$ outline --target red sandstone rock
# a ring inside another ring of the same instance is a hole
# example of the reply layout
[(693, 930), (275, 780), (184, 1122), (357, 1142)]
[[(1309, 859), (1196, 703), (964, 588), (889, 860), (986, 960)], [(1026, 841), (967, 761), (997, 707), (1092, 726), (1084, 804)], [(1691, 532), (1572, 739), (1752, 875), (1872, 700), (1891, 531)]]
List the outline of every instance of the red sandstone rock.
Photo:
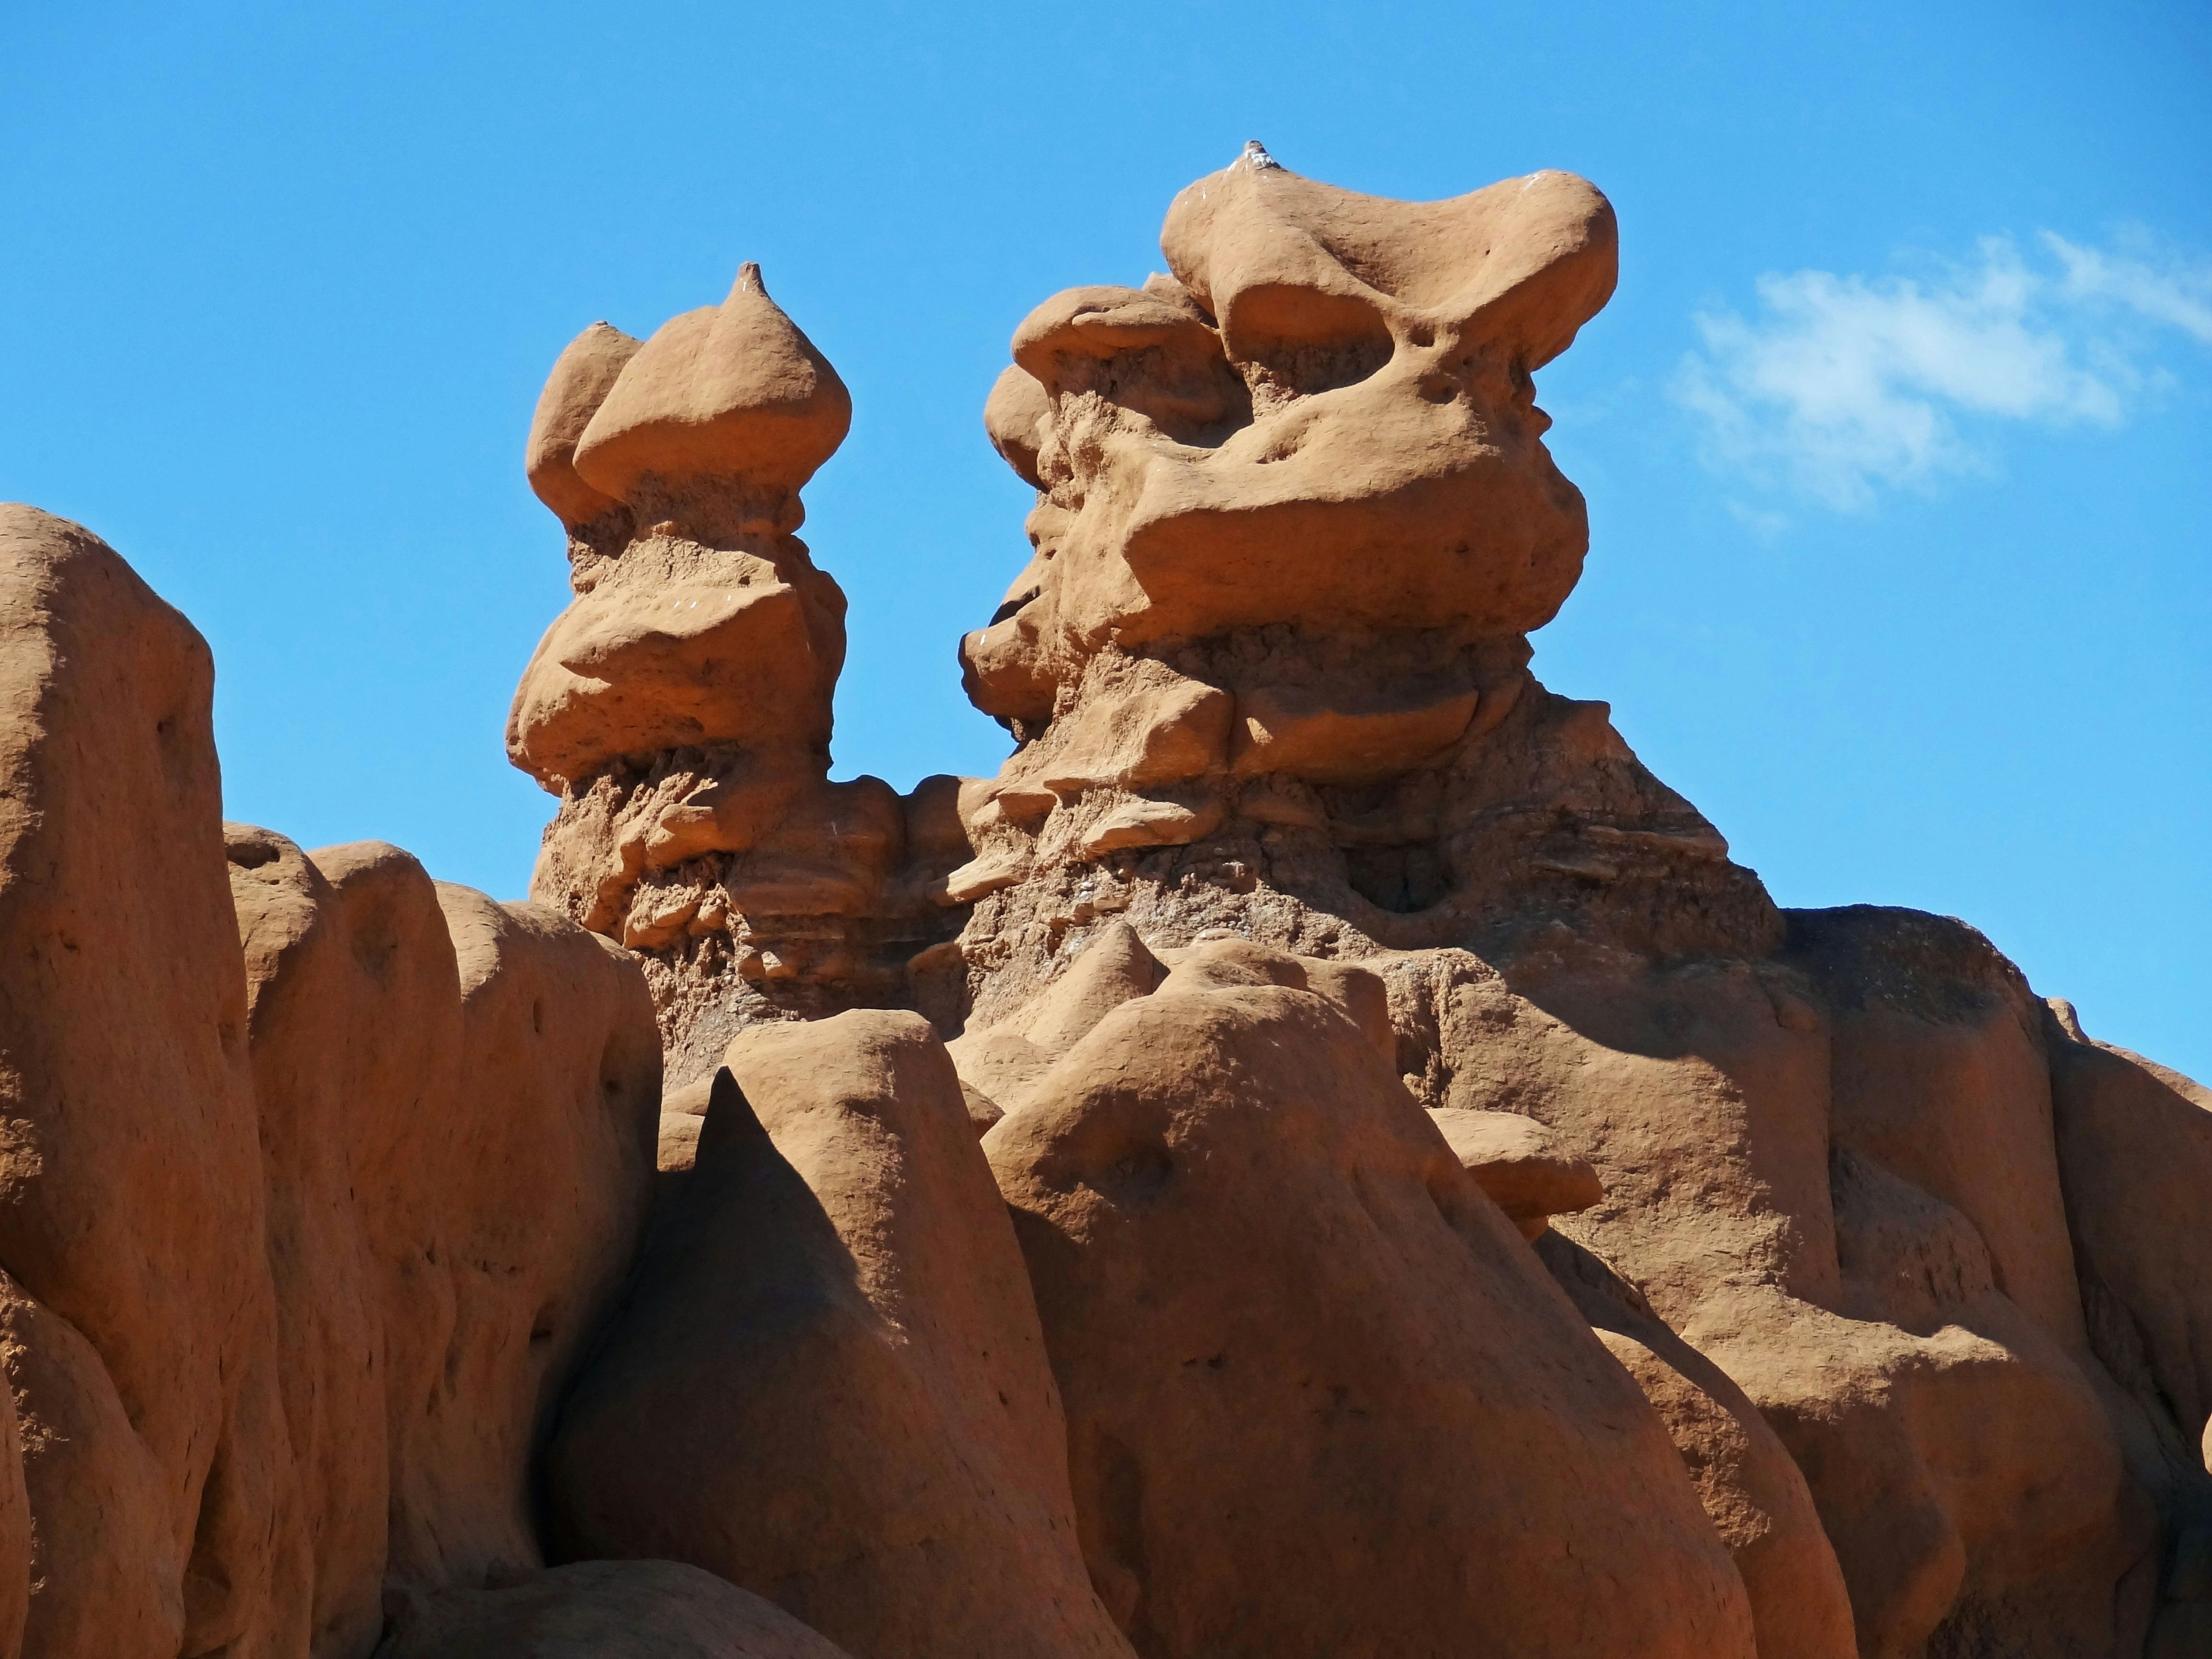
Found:
[(766, 294), (758, 264), (746, 263), (723, 304), (684, 313), (664, 325), (624, 365), (574, 443), (574, 468), (586, 483), (616, 499), (629, 501), (644, 479), (738, 481), (769, 500), (796, 497), (797, 491), (842, 442), (850, 423), (850, 396), (829, 362)]
[[(1179, 198), (1162, 238), (1174, 277), (1058, 295), (1023, 323), (985, 423), (1008, 462), (1038, 487), (1029, 561), (995, 617), (962, 647), (969, 695), (1015, 734), (1016, 755), (961, 802), (975, 854), (953, 883), (976, 908), (955, 946), (967, 970), (962, 1066), (1019, 1121), (1046, 1085), (1024, 1023), (1103, 927), (1132, 929), (1158, 960), (1225, 932), (1287, 956), (1361, 963), (1390, 984), (1388, 1053), (1425, 1106), (1561, 1137), (1601, 1185), (1528, 1204), (1528, 1229), (1575, 1204), (1545, 1248), (1600, 1253), (1644, 1310), (1592, 1316), (1659, 1408), (1742, 1576), (1766, 1653), (2130, 1652), (2195, 1618), (2187, 1560), (2202, 1524), (2201, 1410), (2163, 1405), (2146, 1340), (2195, 1401), (2176, 1343), (2188, 1302), (2142, 1234), (2102, 1233), (2125, 1295), (2083, 1267), (2045, 1066), (2085, 1079), (2083, 1050), (2055, 1048), (2016, 974), (1984, 946), (1926, 918), (1785, 918), (1707, 822), (1636, 762), (1599, 706), (1554, 697), (1528, 677), (1526, 639), (1573, 583), (1583, 544), (1577, 500), (1543, 454), (1526, 374), (1565, 345), (1612, 285), (1611, 215), (1581, 181), (1545, 173), (1438, 204), (1386, 204), (1296, 178), (1255, 152)], [(2098, 1127), (2083, 1144), (2081, 1182), (2118, 1190), (2100, 1163), (2136, 1131)], [(1227, 752), (1182, 741), (1186, 714), (1231, 702)]]
[(250, 1042), (265, 1150), (284, 1403), (312, 1544), (315, 1654), (364, 1655), (377, 1643), (387, 1584), (434, 1591), (542, 1561), (531, 1515), (531, 1462), (556, 1394), (622, 1275), (641, 1227), (650, 1169), (647, 1128), (659, 1093), (658, 1040), (640, 975), (603, 942), (545, 913), (433, 883), (410, 856), (377, 842), (305, 853), (267, 830), (230, 827), (231, 878), (246, 957)]
[(912, 1014), (854, 1012), (809, 1024), (761, 1024), (733, 1043), (696, 1142), (696, 1161), (595, 1363), (572, 1395), (545, 1468), (556, 1533), (566, 1554), (680, 1558), (759, 1592), (858, 1654), (1127, 1655), (1084, 1572), (1068, 1492), (1065, 1430), (1018, 1251), (980, 1151), (954, 1069), (924, 1022)]
[(583, 526), (618, 507), (618, 499), (593, 489), (576, 473), (574, 464), (577, 442), (624, 368), (642, 343), (602, 321), (591, 325), (563, 349), (541, 394), (526, 448), (525, 471), (534, 493), (567, 525)]
[[(1319, 996), (1277, 983), (1224, 983), (1178, 969), (1157, 992), (1114, 1007), (984, 1139), (1026, 1255), (1067, 1413), (1078, 1516), (1092, 1577), (1140, 1652), (1159, 1656), (1443, 1651), (1750, 1655), (1753, 1634), (1741, 1586), (1656, 1419), (1352, 1022)], [(1231, 957), (1231, 975), (1267, 971)]]
[(276, 1312), (264, 1248), (264, 1191), (247, 1044), (245, 985), (224, 877), (218, 774), (209, 716), (213, 669), (201, 637), (96, 537), (33, 508), (0, 507), (0, 762), (9, 808), (0, 823), (0, 937), (7, 940), (0, 1031), (11, 1174), (0, 1217), (0, 1328), (21, 1435), (32, 1529), (25, 1537), (10, 1480), (0, 1490), (0, 1609), (17, 1621), (29, 1584), (26, 1652), (108, 1659), (171, 1659), (179, 1654), (298, 1655), (307, 1641), (306, 1538), (279, 1395)]
[(1534, 1120), (1516, 1114), (1443, 1108), (1431, 1113), (1455, 1155), (1526, 1238), (1533, 1242), (1547, 1230), (1549, 1218), (1589, 1209), (1603, 1199), (1603, 1186), (1589, 1161), (1563, 1151), (1556, 1136)]
[(974, 856), (951, 799), (902, 798), (878, 781), (828, 781), (832, 694), (845, 655), (844, 596), (798, 538), (800, 488), (843, 439), (851, 404), (836, 371), (765, 293), (757, 266), (746, 265), (726, 302), (672, 319), (641, 348), (602, 324), (577, 338), (554, 367), (527, 450), (532, 484), (567, 525), (575, 600), (547, 631), (518, 686), (507, 732), (509, 757), (562, 799), (532, 878), (533, 896), (642, 955), (677, 1083), (703, 1079), (740, 1026), (762, 1014), (820, 1014), (915, 997), (908, 963), (951, 931), (945, 878)]

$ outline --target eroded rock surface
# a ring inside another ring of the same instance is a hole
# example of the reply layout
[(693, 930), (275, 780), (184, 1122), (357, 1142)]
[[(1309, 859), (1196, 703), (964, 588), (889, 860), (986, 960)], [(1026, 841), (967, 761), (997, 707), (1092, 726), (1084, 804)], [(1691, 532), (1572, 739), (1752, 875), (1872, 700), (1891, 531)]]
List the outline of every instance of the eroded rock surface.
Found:
[(953, 931), (940, 878), (969, 857), (948, 778), (928, 781), (905, 798), (876, 778), (829, 782), (832, 692), (845, 655), (844, 595), (795, 534), (805, 517), (799, 491), (846, 435), (850, 396), (826, 359), (766, 294), (757, 266), (746, 264), (726, 301), (674, 318), (642, 344), (602, 322), (578, 335), (554, 367), (534, 419), (525, 461), (532, 488), (568, 527), (574, 600), (547, 631), (518, 686), (507, 734), (509, 757), (561, 799), (532, 881), (534, 897), (638, 952), (652, 987), (675, 1082), (703, 1079), (746, 1021), (910, 1000), (908, 960)]
[(1215, 975), (1203, 948), (1181, 961), (1158, 989), (1107, 1011), (983, 1141), (1023, 1242), (1067, 1415), (1078, 1512), (1092, 1577), (1140, 1652), (1155, 1656), (1453, 1651), (1750, 1656), (1753, 1626), (1741, 1587), (1656, 1418), (1352, 1019), (1326, 997), (1291, 983), (1254, 981), (1249, 960)]
[(844, 599), (799, 539), (801, 489), (846, 434), (848, 394), (748, 265), (728, 296), (639, 340), (595, 324), (555, 364), (525, 451), (530, 483), (566, 526), (574, 596), (523, 675), (508, 753), (561, 799), (526, 904), (445, 885), (380, 842), (305, 851), (271, 831), (222, 823), (204, 643), (96, 537), (28, 507), (0, 508), (0, 1659), (442, 1659), (664, 1654), (756, 1659), (1607, 1653), (1686, 1659), (2190, 1659), (2212, 1650), (2212, 1095), (2088, 1035), (1965, 923), (1895, 909), (1780, 910), (1706, 821), (1637, 761), (1597, 705), (1553, 696), (1528, 669), (1588, 550), (1581, 500), (1546, 453), (1532, 377), (1606, 301), (1615, 275), (1612, 210), (1584, 180), (1544, 172), (1436, 204), (1389, 203), (1298, 178), (1255, 147), (1176, 199), (1161, 238), (1170, 275), (1058, 295), (1023, 321), (984, 414), (991, 441), (1036, 492), (1029, 566), (961, 654), (969, 690), (1018, 745), (994, 778), (827, 781)]
[(0, 916), (17, 940), (4, 1033), (12, 1172), (0, 1213), (0, 1314), (12, 1411), (0, 1429), (0, 1650), (68, 1659), (210, 1655), (364, 1659), (381, 1638), (387, 1589), (439, 1591), (541, 1560), (532, 1511), (532, 1462), (552, 1402), (626, 1265), (646, 1213), (660, 1054), (642, 976), (626, 954), (551, 913), (433, 884), (413, 859), (379, 842), (305, 853), (275, 834), (222, 822), (204, 644), (95, 537), (44, 514), (0, 508), (0, 732), (15, 813)]
[(264, 1247), (266, 1203), (246, 1024), (246, 988), (227, 885), (210, 706), (214, 666), (200, 635), (97, 537), (33, 508), (0, 507), (0, 1085), (7, 1127), (5, 1202), (0, 1205), (0, 1339), (23, 1453), (0, 1481), (0, 1652), (22, 1638), (27, 1653), (157, 1659), (224, 1648), (238, 1655), (297, 1655), (307, 1640), (307, 1538), (281, 1396), (276, 1302)]
[[(990, 624), (963, 642), (969, 694), (1018, 744), (996, 779), (964, 785), (959, 804), (976, 856), (947, 884), (975, 907), (956, 944), (968, 995), (956, 1053), (970, 1083), (1019, 1121), (1049, 1073), (1047, 1009), (1146, 993), (1135, 953), (1163, 964), (1212, 940), (1370, 969), (1387, 983), (1393, 1068), (1501, 1191), (1517, 1164), (1527, 1231), (1660, 1410), (1748, 1592), (1765, 1653), (2133, 1652), (2192, 1607), (2201, 1450), (2206, 1420), (2186, 1359), (2185, 1272), (2149, 1266), (2148, 1234), (2069, 1213), (2118, 1136), (2182, 1138), (2182, 1130), (2098, 1127), (2108, 1107), (2054, 1120), (2052, 1066), (2073, 1091), (2166, 1089), (2050, 1038), (2019, 975), (1969, 928), (1899, 911), (1785, 915), (1703, 817), (1637, 762), (1598, 705), (1556, 697), (1528, 675), (1528, 640), (1573, 586), (1587, 544), (1579, 498), (1545, 454), (1530, 379), (1610, 293), (1613, 222), (1593, 188), (1547, 173), (1437, 204), (1386, 204), (1297, 178), (1255, 149), (1176, 200), (1161, 240), (1170, 275), (1057, 295), (1021, 325), (985, 422), (1002, 456), (1040, 492), (1029, 526), (1033, 556)], [(2085, 1274), (2075, 1241), (2094, 1235), (2114, 1267)], [(2061, 1149), (2071, 1123), (2081, 1173), (2069, 1186)]]
[(912, 1013), (854, 1010), (809, 1024), (763, 1024), (740, 1036), (715, 1079), (689, 1169), (623, 1309), (568, 1405), (545, 1469), (555, 1537), (565, 1555), (678, 1558), (760, 1593), (853, 1650), (874, 1659), (955, 1652), (1054, 1659), (1128, 1654), (1085, 1575), (1068, 1487), (1066, 1430), (1023, 1263), (951, 1060), (925, 1021)]

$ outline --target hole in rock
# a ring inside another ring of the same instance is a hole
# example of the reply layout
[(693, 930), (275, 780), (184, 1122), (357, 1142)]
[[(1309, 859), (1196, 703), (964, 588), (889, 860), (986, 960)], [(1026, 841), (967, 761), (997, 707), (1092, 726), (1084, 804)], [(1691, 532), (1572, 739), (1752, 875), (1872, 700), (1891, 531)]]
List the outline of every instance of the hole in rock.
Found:
[(1427, 909), (1442, 900), (1449, 892), (1449, 876), (1431, 847), (1424, 843), (1346, 849), (1347, 879), (1355, 890), (1383, 910), (1408, 915)]

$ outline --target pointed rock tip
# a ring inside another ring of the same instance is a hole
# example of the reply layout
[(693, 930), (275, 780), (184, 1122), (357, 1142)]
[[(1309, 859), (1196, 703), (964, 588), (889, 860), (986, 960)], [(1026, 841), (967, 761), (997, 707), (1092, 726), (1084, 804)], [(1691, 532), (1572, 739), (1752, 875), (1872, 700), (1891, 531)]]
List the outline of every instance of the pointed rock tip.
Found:
[(753, 295), (764, 298), (768, 298), (759, 264), (754, 261), (745, 261), (741, 265), (732, 290), (732, 298), (741, 293)]
[(1273, 157), (1260, 140), (1254, 138), (1247, 141), (1243, 150), (1233, 165), (1243, 164), (1255, 171), (1285, 170), (1280, 163)]

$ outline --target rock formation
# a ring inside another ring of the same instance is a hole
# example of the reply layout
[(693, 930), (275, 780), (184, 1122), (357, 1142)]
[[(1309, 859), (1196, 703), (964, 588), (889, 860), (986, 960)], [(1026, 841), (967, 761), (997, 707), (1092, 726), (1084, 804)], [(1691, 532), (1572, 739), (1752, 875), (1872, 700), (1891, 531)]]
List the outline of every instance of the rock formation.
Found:
[(559, 799), (526, 904), (445, 885), (381, 842), (313, 849), (222, 817), (205, 644), (96, 537), (27, 507), (0, 510), (0, 1659), (1223, 1659), (1428, 1654), (1735, 1659), (2190, 1659), (2212, 1651), (2212, 1093), (2088, 1035), (1965, 923), (1895, 909), (1780, 910), (1698, 813), (1641, 767), (1596, 705), (1553, 696), (1528, 669), (1588, 550), (1581, 499), (1546, 454), (1532, 380), (1612, 291), (1615, 224), (1592, 185), (1547, 172), (1436, 204), (1389, 203), (1300, 179), (1255, 147), (1170, 207), (1164, 276), (1063, 293), (1023, 321), (984, 414), (991, 441), (1036, 491), (1028, 568), (960, 653), (969, 692), (1017, 744), (994, 778), (828, 781), (844, 599), (799, 540), (799, 491), (845, 434), (847, 392), (747, 265), (728, 298), (637, 340), (596, 324), (554, 366), (526, 451), (531, 483), (566, 526), (574, 595), (524, 672), (507, 745)]
[(9, 785), (0, 923), (15, 943), (0, 970), (9, 1177), (0, 1213), (0, 1324), (11, 1411), (0, 1476), (0, 1654), (129, 1659), (205, 1655), (364, 1659), (381, 1638), (387, 1593), (434, 1594), (544, 1565), (531, 1502), (533, 1459), (574, 1360), (621, 1279), (645, 1216), (661, 1064), (643, 979), (624, 952), (550, 912), (434, 884), (408, 855), (376, 842), (307, 854), (270, 831), (222, 823), (206, 646), (110, 549), (74, 525), (13, 506), (0, 510), (0, 738)]
[(844, 595), (794, 533), (805, 519), (799, 491), (844, 439), (850, 398), (832, 367), (766, 294), (757, 265), (745, 264), (726, 301), (674, 318), (641, 344), (602, 322), (585, 330), (560, 356), (540, 399), (526, 453), (531, 486), (568, 527), (574, 601), (550, 627), (523, 675), (507, 731), (509, 757), (561, 798), (532, 883), (534, 897), (639, 952), (653, 988), (675, 1081), (703, 1079), (740, 1024), (778, 1012), (812, 1015), (908, 1000), (908, 961), (953, 931), (936, 877), (966, 858), (950, 778), (928, 781), (907, 798), (875, 778), (828, 781), (832, 692), (845, 655)]
[(1128, 1659), (1128, 1650), (1085, 1577), (1068, 1487), (1065, 1428), (1019, 1250), (973, 1130), (953, 1066), (925, 1021), (910, 1013), (854, 1011), (809, 1024), (759, 1024), (738, 1036), (714, 1081), (693, 1166), (592, 1365), (576, 1388), (546, 1463), (556, 1541), (568, 1555), (683, 1559), (769, 1596), (857, 1654), (903, 1659), (952, 1652), (1074, 1659)]
[(378, 1659), (848, 1659), (841, 1650), (769, 1603), (699, 1569), (663, 1561), (591, 1561), (534, 1573), (501, 1573), (485, 1585), (401, 1599)]
[(1659, 1423), (1356, 1024), (1305, 985), (1302, 963), (1231, 945), (1194, 948), (1150, 993), (1113, 1007), (1045, 1073), (983, 1142), (1017, 1223), (1067, 1409), (1070, 1455), (1090, 1571), (1140, 1653), (1160, 1656), (1327, 1656), (1354, 1651), (1751, 1656), (1752, 1619), (1738, 1575), (1707, 1522)]
[[(974, 857), (948, 884), (975, 908), (956, 945), (966, 980), (963, 1075), (1012, 1114), (989, 1144), (1013, 1135), (1041, 1097), (1030, 1033), (1102, 951), (1120, 976), (1133, 939), (1163, 957), (1219, 936), (1372, 969), (1387, 985), (1395, 1070), (1479, 1171), (1512, 1114), (1531, 1192), (1517, 1198), (1501, 1168), (1488, 1183), (1661, 1413), (1741, 1572), (1765, 1653), (2139, 1652), (2150, 1626), (2191, 1629), (2203, 1509), (2204, 1405), (2150, 1379), (2206, 1292), (2134, 1237), (2081, 1216), (2081, 1198), (2118, 1132), (2081, 1108), (2056, 1142), (2051, 1074), (2171, 1100), (2173, 1087), (2058, 1039), (2014, 970), (1964, 926), (1900, 912), (1781, 913), (1703, 817), (1638, 764), (1597, 706), (1555, 697), (1528, 676), (1527, 633), (1553, 615), (1577, 577), (1587, 539), (1579, 498), (1545, 454), (1530, 379), (1610, 293), (1613, 217), (1586, 183), (1545, 173), (1436, 204), (1380, 202), (1297, 178), (1255, 148), (1176, 199), (1161, 238), (1170, 272), (1134, 289), (1077, 289), (1045, 303), (1020, 326), (985, 420), (1000, 454), (1038, 490), (1029, 566), (962, 653), (971, 696), (1019, 744), (997, 778), (961, 791)], [(2115, 1265), (2087, 1279), (2075, 1242), (2088, 1237)]]

